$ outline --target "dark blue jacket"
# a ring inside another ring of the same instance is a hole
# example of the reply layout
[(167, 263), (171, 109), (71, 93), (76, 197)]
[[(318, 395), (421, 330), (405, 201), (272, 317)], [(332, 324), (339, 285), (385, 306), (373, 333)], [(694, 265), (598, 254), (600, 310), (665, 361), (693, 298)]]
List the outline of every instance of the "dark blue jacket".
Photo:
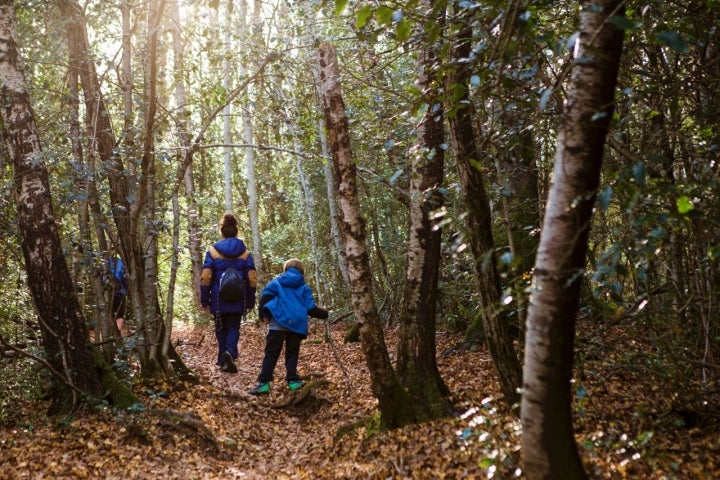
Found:
[[(205, 307), (210, 307), (211, 314), (244, 313), (254, 308), (257, 280), (257, 276), (253, 259), (243, 241), (236, 237), (230, 237), (217, 242), (206, 252), (201, 278), (201, 304)], [(240, 271), (245, 281), (245, 302), (241, 301), (232, 303), (221, 301), (218, 296), (219, 282), (222, 275), (231, 265)]]

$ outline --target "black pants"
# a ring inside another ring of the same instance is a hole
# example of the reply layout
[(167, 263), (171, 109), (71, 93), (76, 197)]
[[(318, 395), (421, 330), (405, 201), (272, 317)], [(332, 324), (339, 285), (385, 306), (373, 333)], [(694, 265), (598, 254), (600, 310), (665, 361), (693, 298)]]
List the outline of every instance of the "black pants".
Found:
[(115, 292), (113, 296), (113, 301), (112, 308), (114, 316), (114, 319), (125, 317), (126, 294), (124, 293)]
[(258, 382), (264, 383), (273, 381), (274, 370), (281, 353), (284, 343), (285, 345), (285, 354), (286, 382), (301, 380), (297, 373), (297, 368), (299, 356), (300, 344), (305, 337), (299, 334), (287, 331), (275, 330), (269, 330), (266, 339), (266, 343), (261, 371), (258, 377)]

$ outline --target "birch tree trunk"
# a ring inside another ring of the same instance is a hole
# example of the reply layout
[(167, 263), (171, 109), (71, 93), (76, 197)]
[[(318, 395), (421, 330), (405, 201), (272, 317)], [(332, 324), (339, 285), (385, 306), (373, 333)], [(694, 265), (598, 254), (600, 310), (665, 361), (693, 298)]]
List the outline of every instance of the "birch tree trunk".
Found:
[[(97, 399), (109, 390), (112, 396), (119, 391), (128, 392), (117, 383), (112, 387), (101, 379), (104, 374), (114, 379), (112, 372), (90, 345), (81, 309), (64, 255), (54, 214), (47, 170), (45, 165), (39, 136), (26, 87), (19, 49), (15, 39), (15, 13), (12, 0), (0, 0), (0, 94), (4, 100), (0, 113), (2, 133), (7, 154), (13, 166), (18, 225), (22, 240), (22, 249), (27, 272), (27, 280), (38, 316), (46, 357), (46, 365), (53, 375), (53, 387), (50, 414), (67, 414), (89, 399), (85, 395)], [(118, 395), (116, 403), (126, 407), (131, 403), (121, 403)]]
[[(251, 229), (253, 258), (258, 276), (258, 280), (262, 283), (264, 276), (264, 263), (262, 257), (262, 246), (260, 230), (258, 198), (257, 191), (257, 181), (255, 173), (255, 156), (254, 149), (248, 146), (244, 150), (245, 156), (246, 176), (249, 214)], [(251, 115), (251, 102), (245, 101), (241, 112), (244, 141), (246, 145), (252, 145), (253, 139), (253, 127)], [(239, 23), (244, 39), (248, 33), (247, 4), (246, 0), (240, 0)], [(239, 65), (239, 76), (244, 79), (249, 74), (243, 58)], [(259, 19), (260, 7), (256, 6), (254, 13), (255, 17)]]
[[(230, 103), (226, 103), (223, 110), (223, 154), (224, 176), (225, 212), (234, 212), (234, 207), (232, 189), (232, 166), (231, 161), (232, 157), (231, 138), (231, 110)], [(224, 48), (228, 51), (232, 50), (231, 41), (233, 0), (228, 0), (227, 7), (224, 44)], [(230, 65), (229, 56), (226, 55), (223, 61), (223, 88), (226, 94), (230, 91), (231, 63)]]
[(332, 170), (332, 161), (327, 142), (327, 138), (322, 119), (318, 120), (318, 134), (320, 139), (321, 145), (322, 158), (325, 159), (323, 171), (325, 179), (328, 204), (328, 208), (330, 216), (330, 220), (331, 237), (333, 242), (336, 259), (344, 284), (349, 287), (349, 276), (342, 243), (342, 238), (338, 223), (338, 215), (336, 197), (335, 199), (337, 189), (335, 183)]
[(448, 96), (456, 98), (454, 104), (447, 107), (453, 112), (448, 115), (453, 148), (455, 152), (458, 174), (467, 212), (466, 220), (469, 239), (475, 262), (475, 268), (478, 280), (482, 311), (482, 322), (486, 337), (486, 342), (498, 375), (503, 395), (509, 407), (513, 408), (521, 400), (518, 391), (522, 378), (522, 369), (515, 350), (508, 319), (503, 315), (500, 306), (501, 290), (499, 276), (496, 265), (490, 206), (485, 191), (484, 180), (479, 159), (479, 147), (473, 127), (474, 111), (468, 96), (468, 83), (471, 73), (463, 59), (470, 58), (471, 48), (471, 30), (467, 28), (460, 32), (454, 54), (455, 63), (454, 68), (448, 79)]
[(324, 286), (320, 280), (321, 276), (322, 264), (320, 260), (316, 229), (315, 214), (315, 201), (311, 186), (309, 183), (302, 164), (302, 157), (300, 154), (302, 147), (295, 132), (297, 125), (293, 123), (288, 124), (292, 125), (293, 133), (293, 142), (296, 159), (296, 167), (303, 194), (305, 201), (305, 208), (307, 217), (311, 243), (311, 247), (314, 267), (313, 272), (318, 295), (318, 300), (320, 304), (324, 304), (323, 298), (325, 290)]
[(150, 0), (147, 5), (147, 50), (145, 66), (145, 94), (146, 102), (143, 114), (143, 142), (138, 192), (139, 200), (131, 206), (132, 223), (135, 237), (142, 247), (140, 259), (142, 275), (140, 304), (142, 321), (138, 326), (139, 335), (137, 349), (140, 358), (142, 375), (146, 377), (160, 377), (174, 373), (168, 357), (161, 350), (165, 336), (171, 335), (171, 323), (165, 323), (159, 304), (157, 287), (159, 279), (158, 254), (158, 218), (156, 192), (153, 182), (156, 177), (155, 146), (154, 142), (156, 123), (158, 63), (157, 54), (158, 37), (164, 4), (164, 0)]
[[(173, 38), (175, 94), (177, 109), (177, 134), (182, 146), (182, 151), (189, 151), (191, 144), (189, 113), (186, 106), (187, 98), (184, 76), (184, 65), (185, 51), (181, 33), (181, 18), (178, 0), (173, 0), (170, 5), (171, 34)], [(195, 196), (195, 183), (192, 163), (190, 164), (184, 173), (185, 200), (187, 207), (188, 250), (191, 263), (191, 284), (195, 305), (200, 309), (200, 280), (202, 268), (203, 256), (201, 241), (201, 231), (198, 216), (197, 202)], [(181, 153), (177, 158), (181, 163), (183, 159)]]
[[(319, 304), (324, 304), (323, 300), (325, 290), (324, 285), (320, 280), (322, 276), (322, 264), (319, 253), (315, 215), (315, 208), (316, 204), (312, 189), (303, 166), (303, 159), (302, 146), (299, 140), (299, 135), (300, 127), (287, 110), (283, 110), (284, 121), (292, 137), (296, 169), (302, 192), (305, 203), (305, 211), (308, 223), (307, 227), (309, 232), (314, 266), (313, 272)], [(278, 85), (278, 98), (281, 98), (284, 104), (295, 104), (295, 101), (288, 101), (284, 96), (280, 87)]]
[(436, 361), (436, 346), (435, 342), (438, 280), (439, 274), (442, 230), (433, 219), (433, 214), (444, 206), (444, 196), (441, 190), (444, 177), (444, 114), (439, 94), (436, 68), (437, 56), (432, 46), (424, 46), (418, 58), (419, 78), (415, 81), (422, 93), (425, 113), (417, 128), (417, 140), (410, 154), (409, 178), (409, 225), (404, 295), (404, 308), (400, 316), (400, 325), (397, 352), (397, 372), (401, 382), (411, 396), (434, 418), (441, 418), (451, 413), (451, 406), (447, 398), (450, 392), (440, 376)]
[(371, 389), (379, 403), (381, 427), (385, 429), (398, 427), (427, 419), (400, 384), (390, 361), (372, 291), (372, 278), (366, 245), (365, 224), (360, 210), (356, 177), (357, 173), (349, 138), (349, 124), (338, 79), (339, 71), (335, 49), (329, 42), (322, 42), (319, 47), (319, 90), (323, 103), (326, 123), (337, 183), (340, 224), (343, 236), (348, 268), (352, 301), (356, 319), (358, 323), (362, 347), (371, 377)]
[(521, 415), (523, 428), (522, 443), (525, 473), (528, 479), (587, 479), (574, 438), (572, 425), (571, 384), (574, 350), (575, 323), (582, 279), (584, 272), (591, 217), (599, 183), (603, 151), (608, 128), (613, 113), (614, 95), (622, 49), (624, 32), (609, 21), (609, 16), (624, 16), (624, 2), (617, 0), (581, 1), (580, 35), (575, 48), (575, 59), (558, 138), (553, 181), (548, 199), (536, 262), (528, 315)]

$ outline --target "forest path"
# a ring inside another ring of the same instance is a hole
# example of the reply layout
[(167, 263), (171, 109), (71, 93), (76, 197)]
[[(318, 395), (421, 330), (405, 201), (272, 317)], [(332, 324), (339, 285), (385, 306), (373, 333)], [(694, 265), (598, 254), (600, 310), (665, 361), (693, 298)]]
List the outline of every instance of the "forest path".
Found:
[[(455, 457), (458, 451), (441, 452), (457, 442), (457, 433), (445, 427), (438, 458), (426, 457), (429, 452), (424, 442), (408, 441), (415, 446), (385, 445), (394, 454), (387, 458), (362, 449), (372, 449), (361, 440), (368, 433), (362, 426), (358, 433), (335, 439), (338, 430), (376, 414), (378, 405), (370, 390), (370, 380), (360, 343), (343, 343), (345, 324), (331, 325), (333, 342), (325, 341), (325, 326), (323, 322), (311, 322), (309, 337), (301, 344), (299, 373), (317, 375), (327, 381), (315, 392), (331, 403), (313, 402), (303, 411), (274, 408), (287, 400), (291, 394), (285, 384), (284, 351), (277, 365), (270, 395), (253, 397), (247, 391), (255, 385), (262, 361), (266, 329), (251, 321), (242, 324), (236, 374), (221, 372), (215, 364), (216, 346), (212, 325), (179, 327), (174, 330), (174, 343), (186, 362), (202, 379), (203, 387), (208, 389), (210, 404), (203, 409), (208, 414), (204, 419), (219, 439), (232, 439), (238, 450), (231, 453), (234, 460), (222, 473), (226, 476), (241, 478), (382, 478), (389, 474), (412, 475), (413, 456), (422, 455), (428, 473), (435, 469), (429, 465), (435, 463), (442, 469), (445, 462), (442, 457)], [(492, 367), (486, 352), (466, 352), (462, 354), (439, 357), (444, 378), (460, 396), (481, 378), (489, 378), (492, 388), (498, 389), (493, 377), (486, 377)], [(461, 339), (457, 336), (438, 333), (438, 350), (442, 351)], [(394, 353), (395, 335), (391, 329), (386, 338), (390, 349)], [(495, 393), (488, 391), (470, 395), (476, 402)], [(468, 467), (480, 474), (478, 467), (470, 460)]]

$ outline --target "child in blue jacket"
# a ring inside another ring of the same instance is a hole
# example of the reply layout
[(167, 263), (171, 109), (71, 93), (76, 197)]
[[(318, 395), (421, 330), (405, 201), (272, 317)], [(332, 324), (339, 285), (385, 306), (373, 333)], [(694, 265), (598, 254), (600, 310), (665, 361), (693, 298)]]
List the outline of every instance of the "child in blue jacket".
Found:
[[(257, 275), (252, 256), (242, 240), (238, 238), (238, 221), (232, 213), (226, 213), (221, 220), (220, 229), (222, 239), (214, 244), (206, 253), (201, 276), (201, 303), (204, 308), (209, 308), (210, 312), (215, 318), (215, 330), (218, 347), (217, 364), (223, 372), (238, 373), (234, 362), (238, 357), (238, 344), (242, 317), (254, 308), (257, 279)], [(234, 302), (223, 301), (219, 294), (220, 279), (225, 271), (231, 266), (240, 272), (245, 286), (244, 299)]]
[(282, 274), (270, 281), (261, 293), (259, 312), (261, 319), (269, 326), (261, 371), (257, 379), (257, 384), (249, 393), (255, 395), (268, 394), (276, 365), (284, 344), (285, 352), (286, 381), (290, 390), (298, 390), (304, 383), (297, 373), (297, 368), (301, 341), (307, 337), (308, 329), (308, 315), (320, 319), (327, 319), (329, 314), (327, 310), (318, 307), (315, 303), (311, 289), (304, 282), (304, 267), (300, 260), (293, 258), (285, 262)]

